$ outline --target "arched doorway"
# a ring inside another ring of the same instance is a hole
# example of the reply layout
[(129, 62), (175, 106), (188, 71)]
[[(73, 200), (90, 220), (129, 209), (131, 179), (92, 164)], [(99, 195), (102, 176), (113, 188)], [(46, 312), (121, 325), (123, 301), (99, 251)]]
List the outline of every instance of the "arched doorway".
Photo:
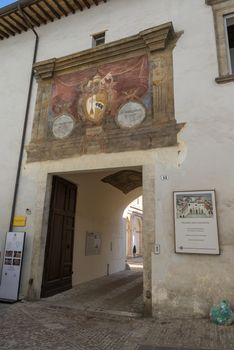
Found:
[[(77, 203), (74, 218), (74, 236), (72, 270), (71, 300), (68, 293), (62, 303), (78, 303), (81, 307), (95, 303), (101, 294), (103, 303), (100, 307), (115, 310), (135, 312), (143, 309), (143, 270), (137, 266), (136, 269), (126, 270), (126, 224), (131, 231), (131, 222), (122, 217), (124, 208), (135, 199), (137, 199), (134, 211), (135, 215), (132, 219), (134, 223), (134, 241), (137, 246), (137, 257), (142, 253), (142, 216), (138, 197), (142, 194), (141, 177), (141, 169), (128, 169), (119, 171), (113, 170), (86, 172), (60, 175), (61, 179), (75, 185), (77, 189)], [(80, 296), (80, 287), (83, 291), (87, 287), (85, 298)], [(132, 236), (129, 230), (129, 242), (128, 246), (132, 248)], [(137, 207), (139, 207), (137, 216)]]
[(131, 257), (142, 256), (143, 251), (142, 250), (142, 233), (143, 211), (143, 202), (142, 195), (138, 197), (127, 206), (124, 211), (123, 217), (125, 217), (126, 221), (126, 248), (127, 253), (126, 255), (127, 257)]

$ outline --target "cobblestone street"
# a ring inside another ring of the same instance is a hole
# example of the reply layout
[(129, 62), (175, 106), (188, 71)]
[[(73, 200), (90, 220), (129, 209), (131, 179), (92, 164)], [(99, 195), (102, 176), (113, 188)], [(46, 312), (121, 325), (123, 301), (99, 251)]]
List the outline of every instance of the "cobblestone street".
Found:
[(133, 271), (126, 271), (86, 283), (61, 294), (46, 299), (42, 299), (38, 302), (20, 302), (12, 305), (0, 304), (0, 350), (52, 350), (156, 350), (196, 350), (200, 349), (219, 350), (234, 350), (234, 327), (219, 327), (210, 323), (209, 319), (159, 320), (142, 317), (142, 273), (138, 267)]
[(209, 320), (203, 319), (171, 320), (159, 321), (151, 319), (136, 318), (91, 311), (80, 311), (67, 307), (56, 306), (41, 302), (31, 303), (26, 302), (15, 304), (1, 309), (0, 322), (1, 326), (0, 333), (0, 350), (12, 350), (17, 348), (19, 350), (43, 350), (47, 349), (62, 350), (149, 350), (169, 348), (178, 349), (210, 349), (214, 350), (218, 349), (233, 350), (234, 346), (234, 331), (233, 327), (219, 327), (211, 324)]

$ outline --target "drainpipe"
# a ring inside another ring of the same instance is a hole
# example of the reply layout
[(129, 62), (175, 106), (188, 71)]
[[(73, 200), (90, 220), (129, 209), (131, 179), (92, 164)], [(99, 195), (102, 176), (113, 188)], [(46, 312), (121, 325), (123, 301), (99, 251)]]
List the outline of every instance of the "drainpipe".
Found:
[(31, 98), (32, 93), (33, 81), (33, 65), (36, 61), (37, 54), (39, 41), (39, 37), (37, 33), (33, 27), (32, 24), (21, 6), (21, 0), (18, 0), (18, 10), (24, 19), (29, 28), (31, 29), (35, 36), (35, 42), (33, 56), (32, 66), (28, 91), (27, 102), (25, 113), (23, 129), (21, 141), (20, 151), (19, 155), (18, 164), (15, 183), (13, 200), (12, 205), (10, 223), (9, 227), (9, 231), (12, 231), (13, 227), (13, 221), (15, 213), (15, 210), (18, 192), (19, 184), (20, 177), (24, 150), (26, 134), (29, 114)]

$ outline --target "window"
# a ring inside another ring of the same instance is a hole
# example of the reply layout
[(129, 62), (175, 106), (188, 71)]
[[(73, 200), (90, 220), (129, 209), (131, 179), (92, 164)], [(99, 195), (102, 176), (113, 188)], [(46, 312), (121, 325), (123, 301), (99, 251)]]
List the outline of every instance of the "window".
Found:
[(234, 74), (234, 14), (230, 15), (225, 17), (226, 38), (227, 49), (228, 63), (229, 73), (232, 74)]
[(105, 43), (105, 32), (100, 32), (102, 33), (99, 33), (92, 35), (92, 47), (94, 48)]
[(206, 5), (211, 5), (213, 10), (215, 31), (216, 37), (217, 49), (217, 53), (219, 69), (219, 76), (215, 79), (217, 83), (225, 83), (229, 82), (234, 81), (234, 0), (206, 0)]

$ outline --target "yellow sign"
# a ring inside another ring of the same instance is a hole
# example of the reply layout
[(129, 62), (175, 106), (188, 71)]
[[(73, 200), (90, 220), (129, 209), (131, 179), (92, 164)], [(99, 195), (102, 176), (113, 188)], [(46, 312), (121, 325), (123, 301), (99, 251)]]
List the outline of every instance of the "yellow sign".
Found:
[(27, 218), (26, 216), (15, 216), (13, 222), (13, 226), (21, 227), (25, 227), (26, 226), (26, 222)]

